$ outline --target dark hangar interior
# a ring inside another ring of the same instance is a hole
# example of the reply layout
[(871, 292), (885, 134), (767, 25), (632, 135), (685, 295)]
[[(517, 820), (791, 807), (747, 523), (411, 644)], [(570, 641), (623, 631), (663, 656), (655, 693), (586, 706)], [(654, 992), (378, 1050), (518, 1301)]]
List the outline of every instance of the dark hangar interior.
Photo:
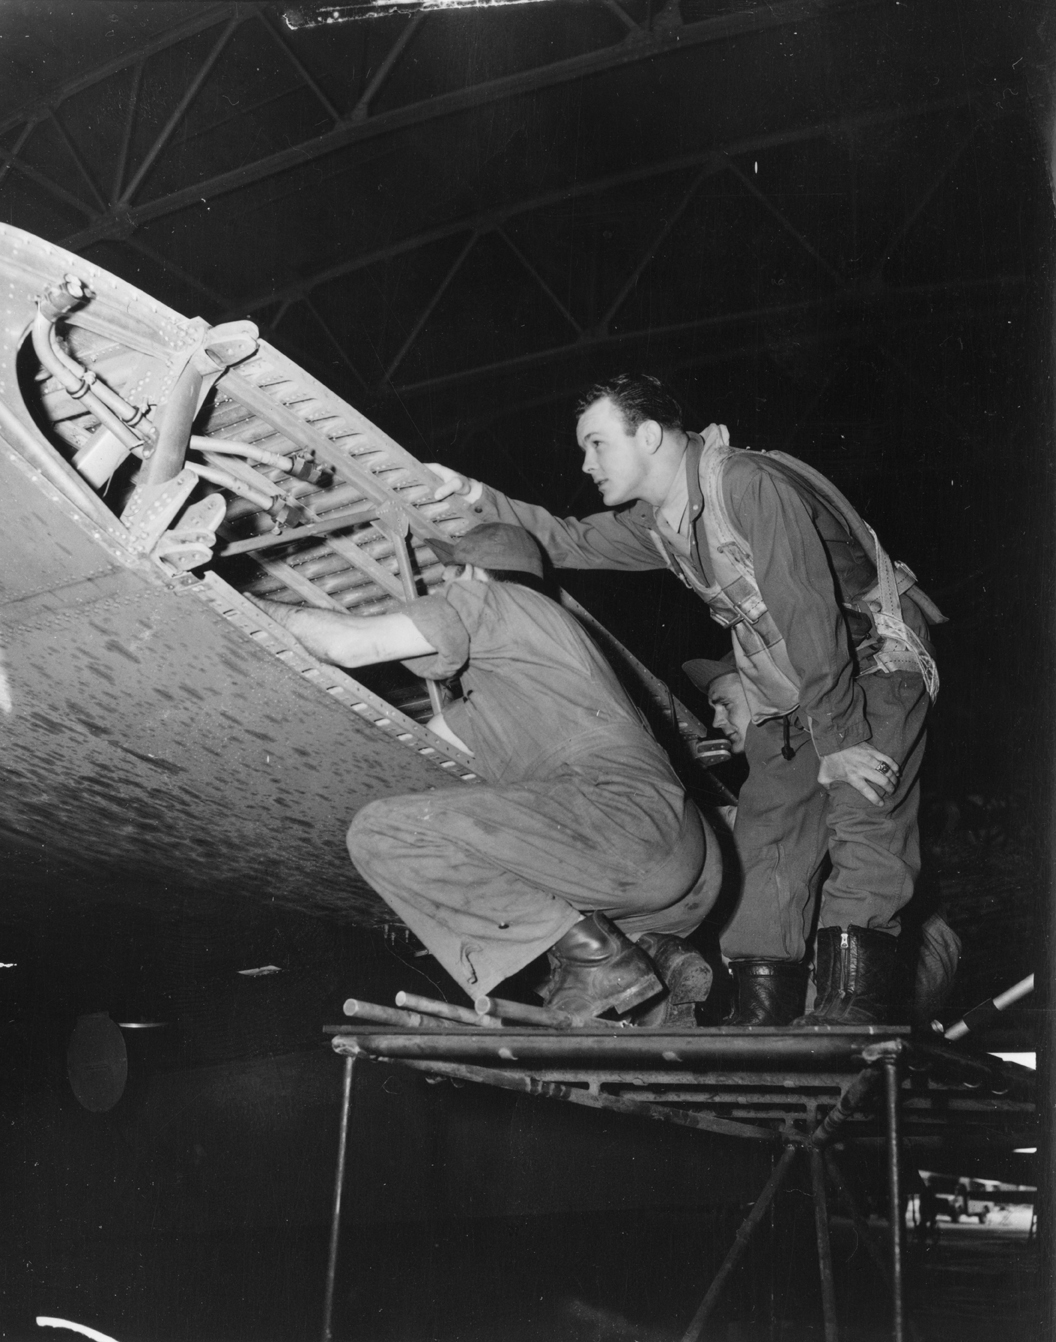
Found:
[[(800, 455), (843, 489), (950, 618), (937, 635), (943, 690), (933, 716), (924, 784), (924, 882), (964, 942), (950, 1020), (1051, 961), (1053, 339), (1053, 15), (1044, 3), (915, 0), (536, 0), (505, 5), (0, 1), (0, 220), (86, 259), (180, 313), (216, 324), (249, 318), (267, 341), (425, 462), (437, 460), (564, 516), (598, 509), (574, 439), (574, 403), (585, 386), (621, 370), (656, 373), (684, 404), (688, 426), (727, 423), (734, 444)], [(141, 870), (100, 860), (89, 880), (63, 865), (62, 828), (93, 821), (90, 800), (65, 791), (49, 828), (12, 796), (0, 814), (0, 859), (5, 865), (0, 1025), (11, 1083), (0, 1112), (15, 1137), (7, 1200), (23, 1208), (2, 1234), (19, 1339), (31, 1312), (68, 1313), (122, 1337), (284, 1337), (314, 1326), (339, 1078), (318, 1037), (349, 994), (387, 1002), (398, 987), (442, 995), (442, 977), (358, 887), (345, 898), (333, 864), (286, 879), (282, 833), (248, 832), (216, 898), (198, 876), (194, 808), (188, 814), (187, 859), (154, 857), (137, 797), (110, 797), (145, 854)], [(375, 1276), (361, 1296), (379, 1315), (351, 1337), (485, 1338), (498, 1294), (486, 1253), (465, 1227), (488, 1219), (512, 1256), (533, 1217), (581, 1217), (609, 1262), (619, 1252), (607, 1205), (656, 1209), (646, 1175), (609, 1197), (587, 1123), (532, 1117), (461, 1091), (400, 1108), (380, 1083), (361, 1112), (391, 1133), (360, 1156), (357, 1249)], [(562, 583), (695, 712), (708, 715), (681, 662), (723, 654), (725, 635), (666, 574), (566, 574)], [(129, 1093), (111, 1115), (84, 1115), (66, 1086), (66, 1041), (77, 1017), (94, 1012), (164, 1026), (129, 1036)], [(449, 1324), (415, 1316), (391, 1263), (417, 1259), (436, 1293), (456, 1251), (437, 1229), (449, 1214), (482, 1281), (480, 1318)], [(986, 1048), (1044, 1053), (1051, 1005), (1043, 988), (987, 1034)], [(599, 1288), (570, 1291), (564, 1338), (624, 1337)], [(518, 1148), (525, 1168), (562, 1144), (567, 1198), (549, 1198), (507, 1164)], [(480, 1142), (475, 1185), (453, 1188), (438, 1167), (468, 1168)], [(604, 1139), (633, 1163), (635, 1144), (610, 1124)], [(670, 1175), (685, 1154), (674, 1137), (657, 1158)], [(706, 1187), (722, 1174), (705, 1162), (691, 1176)], [(185, 1302), (212, 1264), (223, 1277)], [(283, 972), (249, 979), (238, 972), (267, 964)], [(385, 1309), (412, 1332), (384, 1331)], [(1032, 1156), (1025, 1185), (1046, 1179)], [(65, 1285), (43, 1288), (60, 1263)]]

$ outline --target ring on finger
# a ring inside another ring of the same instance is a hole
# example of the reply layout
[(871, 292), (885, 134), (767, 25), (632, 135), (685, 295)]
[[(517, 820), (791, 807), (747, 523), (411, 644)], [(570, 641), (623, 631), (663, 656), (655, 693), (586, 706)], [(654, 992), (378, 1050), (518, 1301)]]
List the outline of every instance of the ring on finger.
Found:
[(889, 765), (884, 762), (879, 762), (877, 766), (878, 770), (885, 775), (889, 775), (892, 771)]

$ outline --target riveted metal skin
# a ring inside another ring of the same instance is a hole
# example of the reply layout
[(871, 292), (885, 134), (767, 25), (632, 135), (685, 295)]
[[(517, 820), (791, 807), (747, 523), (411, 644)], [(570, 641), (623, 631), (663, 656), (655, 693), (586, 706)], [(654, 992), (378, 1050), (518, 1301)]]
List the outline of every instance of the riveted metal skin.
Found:
[[(169, 900), (247, 898), (344, 913), (366, 923), (387, 919), (387, 911), (350, 865), (343, 836), (358, 807), (381, 796), (476, 782), (471, 761), (351, 677), (318, 663), (223, 577), (200, 521), (206, 499), (211, 523), (231, 509), (231, 495), (200, 494), (191, 462), (132, 530), (120, 520), (114, 485), (95, 488), (71, 463), (98, 427), (52, 378), (27, 373), (24, 348), (39, 294), (74, 273), (92, 297), (65, 317), (57, 332), (72, 356), (155, 422), (188, 359), (211, 344), (206, 323), (180, 316), (89, 263), (15, 229), (0, 227), (0, 626), (0, 726), (3, 736), (0, 854), (10, 901), (35, 900), (45, 888), (97, 899)], [(255, 474), (266, 497), (289, 489), (330, 520), (366, 501), (412, 509), (406, 494), (431, 495), (428, 473), (379, 431), (282, 357), (239, 332), (217, 352), (242, 357), (235, 394), (224, 370), (194, 426), (206, 436), (266, 439), (304, 476), (305, 453), (324, 467), (327, 487), (263, 465)], [(264, 552), (292, 571), (321, 551), (339, 560), (358, 600), (342, 603), (364, 613), (391, 608), (403, 585), (383, 536), (362, 519), (339, 535), (343, 553), (328, 548), (326, 535)], [(417, 536), (466, 526), (456, 507), (428, 505), (409, 525)], [(243, 586), (303, 600), (302, 593), (255, 564), (239, 574)], [(255, 527), (268, 537), (277, 524), (265, 511)], [(426, 551), (417, 566), (440, 568)], [(226, 456), (244, 474), (255, 465)]]
[[(238, 321), (218, 327), (178, 314), (84, 259), (0, 223), (0, 651), (0, 722), (6, 738), (0, 776), (0, 853), (17, 901), (47, 887), (85, 898), (163, 900), (250, 896), (290, 906), (339, 911), (363, 922), (389, 921), (387, 910), (350, 865), (343, 838), (359, 807), (382, 796), (478, 783), (472, 760), (427, 729), (436, 706), (409, 674), (382, 694), (313, 659), (247, 597), (303, 602), (371, 617), (439, 586), (443, 569), (429, 541), (459, 534), (477, 519), (461, 499), (433, 500), (436, 478), (388, 435)], [(61, 359), (128, 412), (145, 447), (128, 451), (40, 359), (30, 337), (41, 296), (59, 286), (80, 297), (54, 319)], [(569, 604), (690, 739), (705, 728), (578, 606)], [(161, 429), (170, 466), (152, 480)], [(203, 377), (197, 400), (187, 400), (187, 368)]]

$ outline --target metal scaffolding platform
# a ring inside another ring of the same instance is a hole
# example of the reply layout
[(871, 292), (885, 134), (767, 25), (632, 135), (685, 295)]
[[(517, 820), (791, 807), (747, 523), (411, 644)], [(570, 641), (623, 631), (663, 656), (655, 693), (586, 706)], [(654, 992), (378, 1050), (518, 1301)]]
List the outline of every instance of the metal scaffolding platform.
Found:
[[(903, 1149), (928, 1148), (955, 1135), (961, 1145), (1006, 1148), (1033, 1140), (1032, 1073), (912, 1035), (907, 1027), (709, 1028), (675, 1031), (659, 1028), (626, 1028), (600, 1021), (586, 1028), (557, 1028), (540, 1009), (482, 999), (476, 1011), (399, 995), (404, 1011), (351, 1001), (345, 1007), (355, 1024), (327, 1027), (334, 1051), (346, 1059), (323, 1338), (329, 1342), (353, 1077), (357, 1062), (385, 1062), (457, 1082), (471, 1082), (615, 1113), (683, 1126), (720, 1137), (767, 1143), (775, 1150), (772, 1171), (682, 1337), (682, 1342), (698, 1342), (726, 1283), (797, 1160), (809, 1163), (826, 1342), (838, 1342), (835, 1287), (829, 1233), (829, 1192), (834, 1192), (886, 1281), (891, 1297), (891, 1338), (899, 1342), (907, 1335), (903, 1296), (903, 1198), (900, 1168)], [(886, 1153), (889, 1234), (886, 1253), (877, 1243), (853, 1197), (832, 1148), (838, 1143), (882, 1143)]]

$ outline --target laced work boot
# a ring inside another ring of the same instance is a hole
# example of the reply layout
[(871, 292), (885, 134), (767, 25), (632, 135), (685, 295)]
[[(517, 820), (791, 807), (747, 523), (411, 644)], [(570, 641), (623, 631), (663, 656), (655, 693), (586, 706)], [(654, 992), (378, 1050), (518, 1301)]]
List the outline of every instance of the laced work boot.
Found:
[(736, 1006), (733, 1013), (723, 1024), (743, 1026), (747, 1025), (781, 1027), (791, 1024), (803, 1009), (806, 985), (806, 964), (801, 961), (737, 959), (729, 961), (736, 988)]
[(888, 1025), (900, 1023), (900, 972), (896, 937), (851, 925), (848, 929), (826, 928), (818, 931), (815, 952), (815, 977), (817, 996), (812, 1012), (795, 1021), (796, 1025)]
[(707, 1000), (712, 987), (713, 972), (706, 960), (683, 938), (671, 934), (657, 933), (644, 933), (636, 945), (648, 955), (666, 990), (662, 997), (646, 1003), (632, 1014), (634, 1025), (646, 1027), (668, 1027), (674, 1029), (692, 1029), (697, 1027), (696, 1005)]
[(543, 993), (548, 1006), (581, 1019), (591, 1019), (610, 1009), (623, 1014), (659, 993), (663, 987), (653, 970), (650, 960), (619, 928), (603, 915), (595, 912), (575, 924), (547, 953), (553, 970)]

